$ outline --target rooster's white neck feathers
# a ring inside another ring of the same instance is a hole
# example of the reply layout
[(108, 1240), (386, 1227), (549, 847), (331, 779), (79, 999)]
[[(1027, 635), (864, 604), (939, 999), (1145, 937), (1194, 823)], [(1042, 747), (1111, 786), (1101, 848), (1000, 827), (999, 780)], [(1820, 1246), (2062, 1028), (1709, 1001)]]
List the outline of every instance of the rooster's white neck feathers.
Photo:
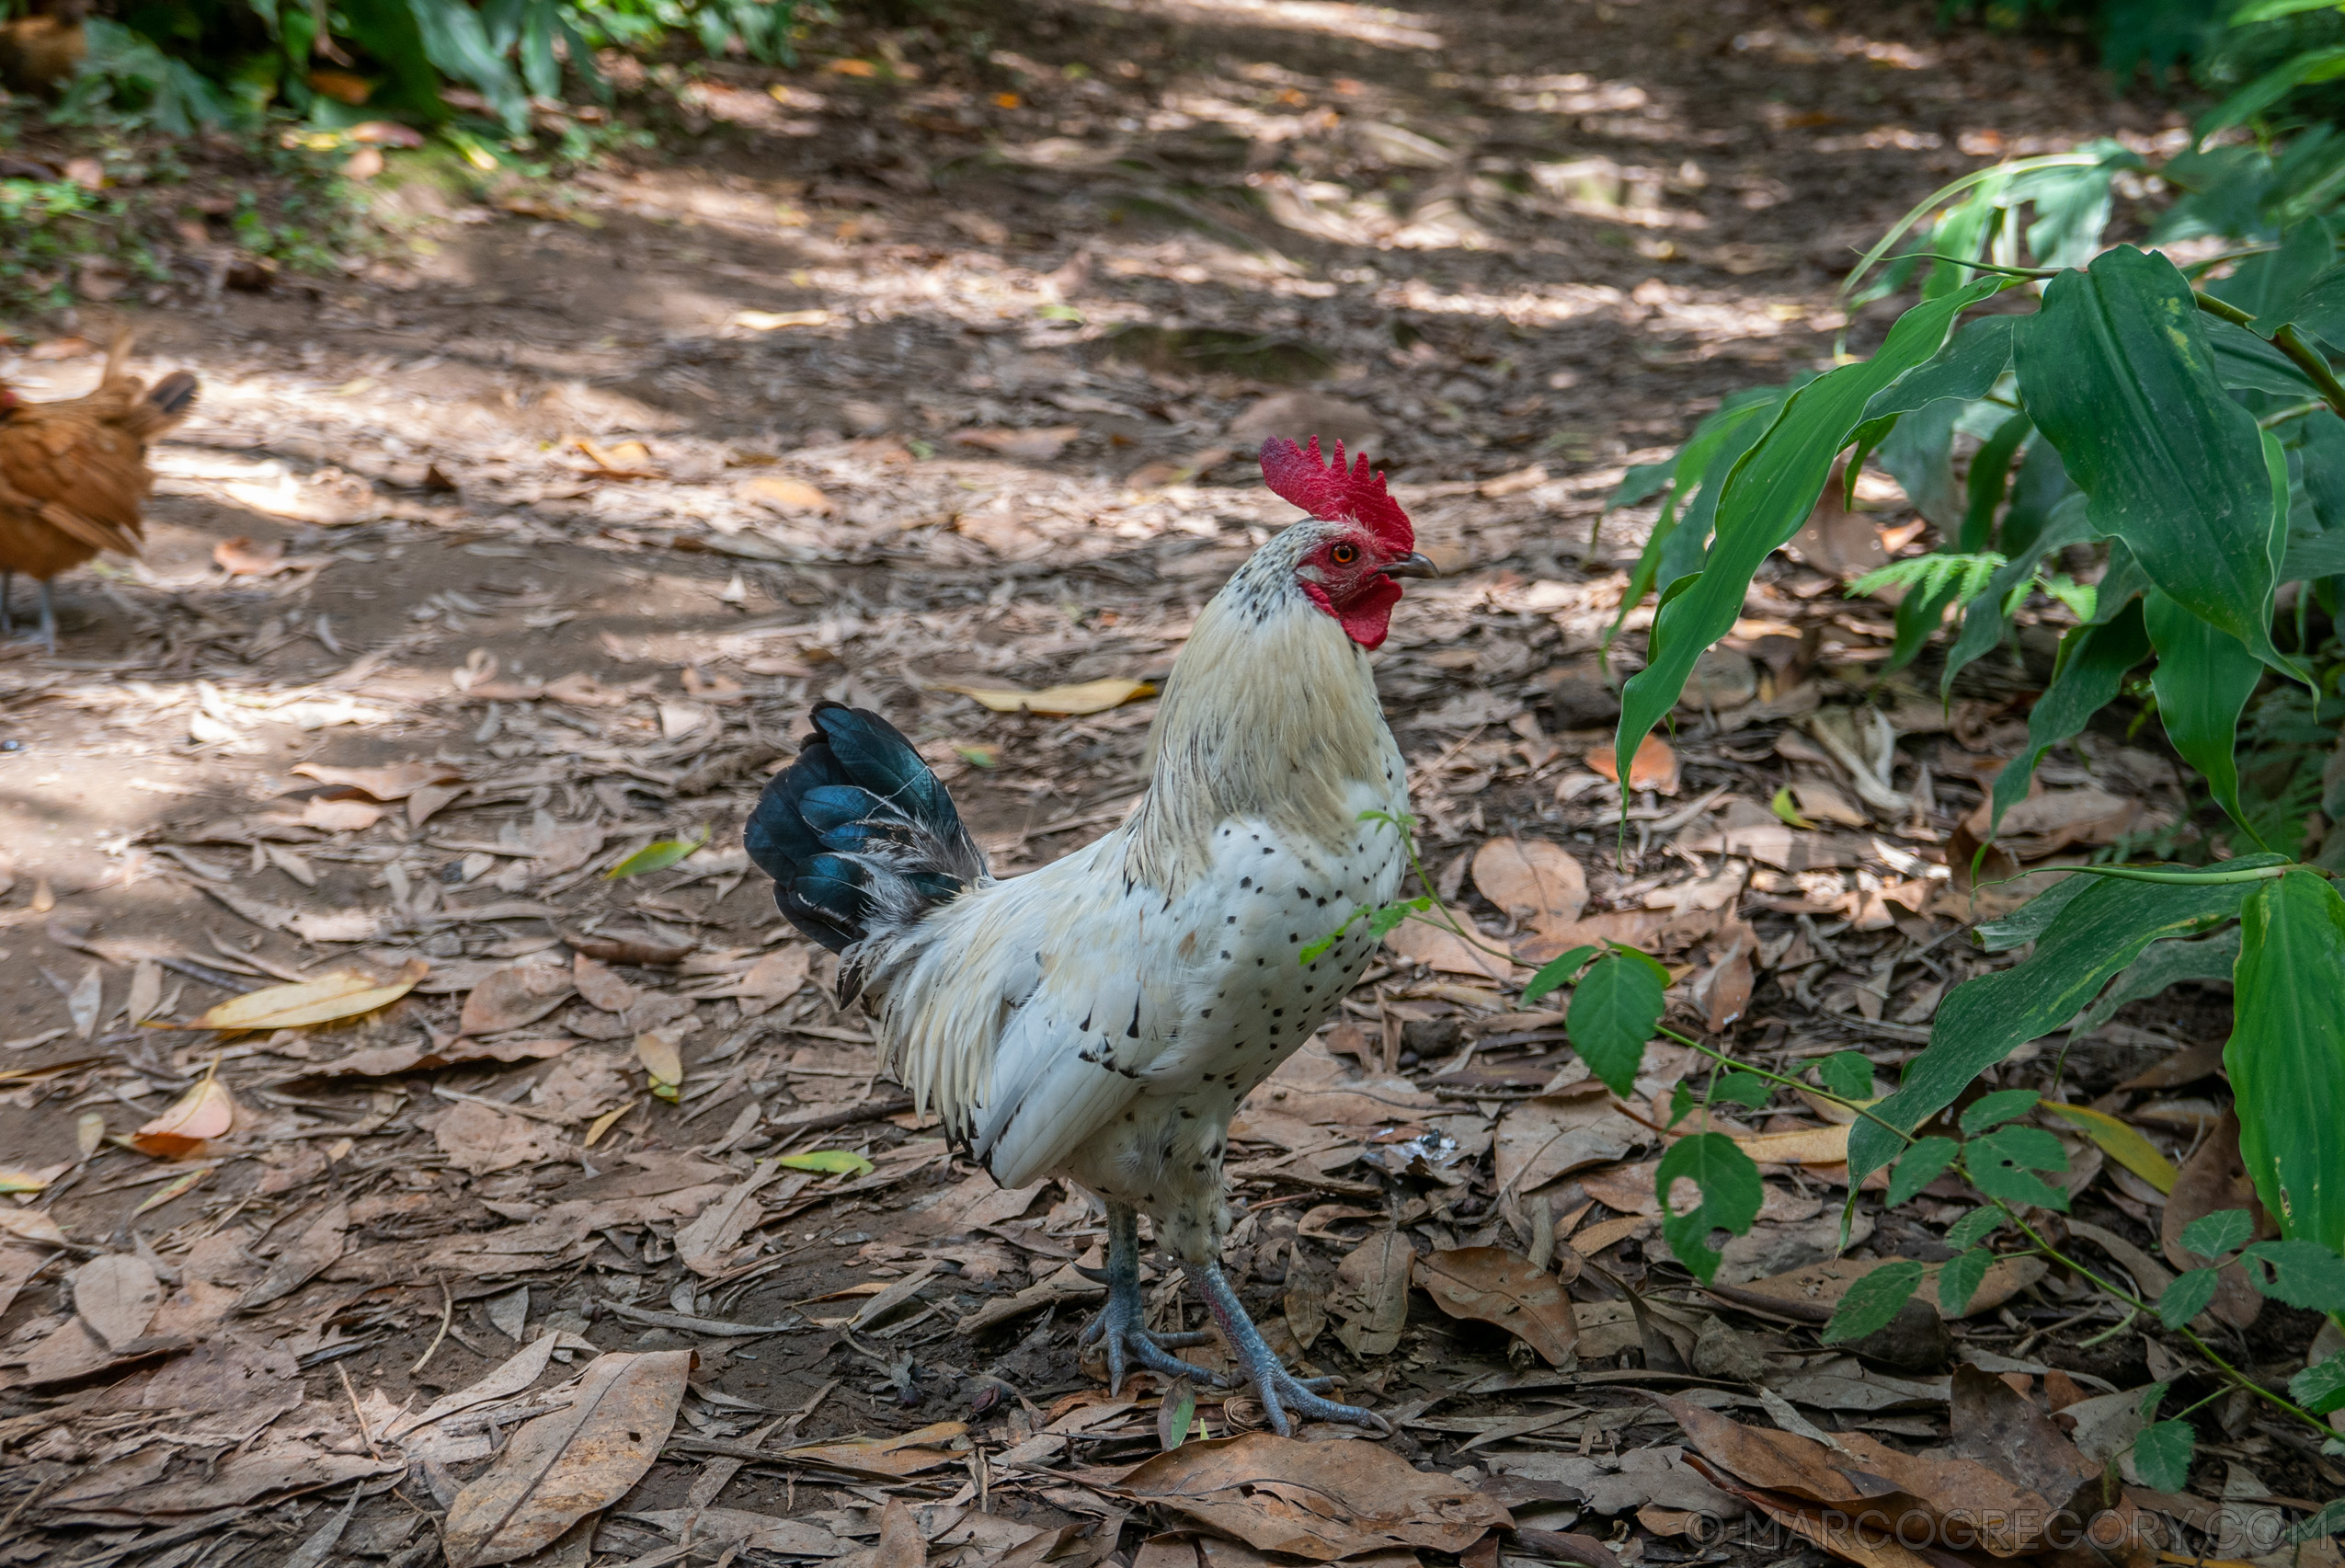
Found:
[(1210, 864), (1212, 833), (1231, 818), (1255, 818), (1297, 838), (1333, 843), (1353, 832), (1347, 786), (1377, 781), (1391, 767), (1392, 746), (1379, 706), (1368, 656), (1296, 582), (1298, 564), (1334, 526), (1304, 521), (1290, 527), (1256, 552), (1202, 612), (1166, 686), (1150, 737), (1150, 790), (1128, 826), (1126, 874), (1137, 883), (1177, 894)]

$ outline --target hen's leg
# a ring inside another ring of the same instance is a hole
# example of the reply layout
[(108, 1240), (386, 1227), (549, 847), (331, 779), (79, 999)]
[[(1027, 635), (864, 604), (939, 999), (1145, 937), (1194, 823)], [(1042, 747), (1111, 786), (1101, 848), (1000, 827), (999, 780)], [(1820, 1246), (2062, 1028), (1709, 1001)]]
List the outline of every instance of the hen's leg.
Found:
[(13, 635), (13, 624), (9, 608), (9, 600), (15, 573), (11, 570), (0, 570), (0, 640)]
[(1213, 1374), (1168, 1353), (1171, 1349), (1206, 1343), (1211, 1336), (1203, 1333), (1152, 1335), (1145, 1330), (1145, 1304), (1139, 1288), (1139, 1253), (1137, 1210), (1110, 1201), (1107, 1207), (1108, 1253), (1104, 1281), (1110, 1289), (1102, 1312), (1085, 1328), (1081, 1344), (1102, 1342), (1112, 1393), (1119, 1392), (1127, 1360), (1166, 1378), (1187, 1377), (1201, 1382), (1211, 1382)]
[(53, 658), (57, 651), (57, 627), (53, 604), (52, 583), (46, 578), (40, 582), (40, 630), (46, 652)]
[(1270, 1425), (1280, 1436), (1291, 1436), (1292, 1425), (1287, 1411), (1313, 1420), (1346, 1422), (1390, 1433), (1390, 1424), (1371, 1411), (1324, 1399), (1313, 1391), (1332, 1386), (1332, 1379), (1298, 1379), (1287, 1371), (1249, 1317), (1217, 1262), (1207, 1264), (1196, 1273), (1201, 1294), (1258, 1394)]

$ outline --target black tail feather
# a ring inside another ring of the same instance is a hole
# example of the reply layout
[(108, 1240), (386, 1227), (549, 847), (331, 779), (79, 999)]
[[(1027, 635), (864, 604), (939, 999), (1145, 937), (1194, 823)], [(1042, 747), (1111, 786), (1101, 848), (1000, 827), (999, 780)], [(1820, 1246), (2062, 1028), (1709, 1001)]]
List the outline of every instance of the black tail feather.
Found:
[(771, 780), (745, 829), (749, 857), (774, 879), (778, 908), (803, 933), (837, 952), (885, 928), (908, 926), (987, 875), (983, 859), (962, 823), (944, 786), (899, 731), (876, 714), (825, 701), (811, 715), (812, 730), (795, 761)]
[(195, 400), (199, 385), (197, 376), (182, 369), (166, 375), (146, 393), (145, 400), (165, 415), (176, 418), (183, 415)]

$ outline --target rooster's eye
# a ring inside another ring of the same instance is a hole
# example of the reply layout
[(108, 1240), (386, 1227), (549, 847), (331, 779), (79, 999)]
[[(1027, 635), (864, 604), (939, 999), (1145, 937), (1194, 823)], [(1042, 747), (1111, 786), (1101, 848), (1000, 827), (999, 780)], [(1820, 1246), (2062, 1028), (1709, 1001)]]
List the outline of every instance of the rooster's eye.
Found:
[(1334, 544), (1330, 553), (1330, 557), (1334, 564), (1341, 566), (1349, 566), (1355, 562), (1358, 553), (1356, 546), (1347, 543)]

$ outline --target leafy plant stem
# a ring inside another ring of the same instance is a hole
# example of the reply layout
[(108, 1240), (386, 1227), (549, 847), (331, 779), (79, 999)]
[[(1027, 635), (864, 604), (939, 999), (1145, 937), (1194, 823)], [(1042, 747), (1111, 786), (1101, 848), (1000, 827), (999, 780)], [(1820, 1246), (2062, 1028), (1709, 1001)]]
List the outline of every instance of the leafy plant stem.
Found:
[[(2317, 867), (2301, 867), (2290, 863), (2225, 870), (2198, 871), (2164, 871), (2152, 868), (2120, 865), (2080, 865), (2057, 868), (2116, 879), (2191, 886), (2205, 886), (2276, 879), (2294, 869), (2321, 870)], [(2047, 865), (2020, 873), (2019, 876), (1979, 885), (1983, 887), (2000, 887), (2039, 871), (2055, 869)]]
[(1665, 1037), (1699, 1051), (1717, 1063), (1836, 1104), (1878, 1125), (1909, 1145), (1916, 1140), (1913, 1135), (1895, 1127), (1876, 1115), (1866, 1105), (1779, 1072), (1740, 1061), (1698, 1040), (1664, 1026), (1657, 1031)]
[(2322, 400), (2311, 399), (2262, 417), (2258, 422), (2259, 429), (2272, 429), (2298, 418), (2328, 407), (2328, 404)]
[[(2326, 1422), (2290, 1400), (2271, 1391), (2216, 1352), (2194, 1331), (2186, 1325), (2178, 1331), (2191, 1345), (2231, 1385), (2249, 1391), (2274, 1406), (2309, 1425), (2327, 1437), (2334, 1435)], [(2010, 1223), (2029, 1239), (2037, 1252), (2065, 1267), (2139, 1313), (2150, 1310), (2149, 1304), (2129, 1290), (2107, 1279), (2053, 1246), (2010, 1205), (1991, 1196), (1988, 1200), (2001, 1209)]]
[[(2283, 326), (2271, 335), (2270, 341), (2294, 362), (2319, 390), (2328, 408), (2345, 418), (2345, 383), (2341, 383), (2325, 358), (2308, 347), (2292, 326)], [(2251, 331), (2256, 315), (2198, 290), (2192, 295), (2201, 311)]]

